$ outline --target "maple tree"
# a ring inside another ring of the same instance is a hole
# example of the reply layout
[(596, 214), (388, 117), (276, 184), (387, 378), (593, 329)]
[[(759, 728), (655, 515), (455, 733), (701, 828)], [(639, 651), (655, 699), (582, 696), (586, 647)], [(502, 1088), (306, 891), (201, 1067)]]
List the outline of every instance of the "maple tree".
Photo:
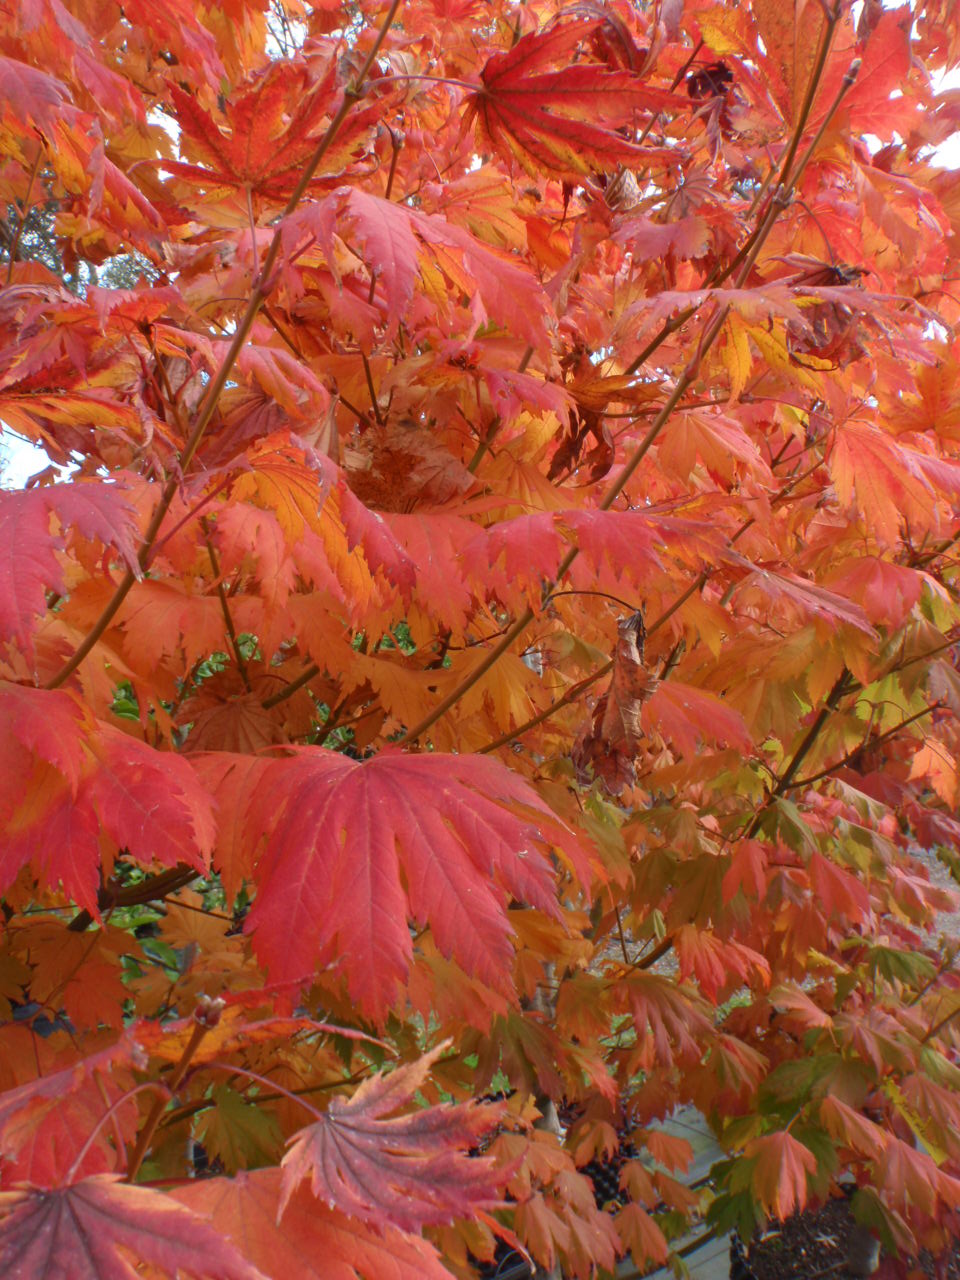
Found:
[[(855, 1182), (854, 1212), (896, 1255), (942, 1249), (960, 1230), (960, 946), (938, 924), (960, 876), (960, 609), (955, 551), (960, 535), (959, 185), (935, 149), (960, 127), (960, 100), (943, 76), (960, 62), (960, 32), (949, 0), (558, 3), (541, 0), (231, 0), (231, 4), (26, 0), (3, 11), (0, 52), (0, 425), (45, 449), (55, 466), (0, 499), (0, 1272), (28, 1277), (468, 1277), (493, 1258), (498, 1236), (568, 1276), (665, 1262), (692, 1221), (749, 1232)], [(727, 1154), (704, 1189), (682, 1183), (690, 1148), (657, 1124), (684, 1102), (701, 1108)], [(620, 1147), (620, 1199), (601, 1208), (585, 1166)], [(919, 850), (936, 850), (945, 876), (934, 884)]]

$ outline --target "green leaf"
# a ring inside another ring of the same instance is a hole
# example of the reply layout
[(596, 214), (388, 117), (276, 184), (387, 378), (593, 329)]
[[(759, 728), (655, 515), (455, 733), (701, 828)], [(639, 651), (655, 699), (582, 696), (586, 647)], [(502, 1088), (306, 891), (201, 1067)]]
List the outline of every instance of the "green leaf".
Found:
[(196, 1128), (196, 1136), (212, 1159), (219, 1159), (227, 1173), (261, 1166), (276, 1161), (282, 1145), (282, 1133), (276, 1116), (256, 1103), (248, 1103), (240, 1093), (227, 1085), (221, 1085), (214, 1088), (211, 1096), (214, 1106), (200, 1116)]
[(877, 945), (867, 949), (867, 963), (868, 971), (873, 979), (879, 976), (892, 983), (897, 982), (910, 986), (918, 986), (932, 978), (935, 972), (935, 966), (928, 958), (916, 952), (908, 952), (881, 945)]

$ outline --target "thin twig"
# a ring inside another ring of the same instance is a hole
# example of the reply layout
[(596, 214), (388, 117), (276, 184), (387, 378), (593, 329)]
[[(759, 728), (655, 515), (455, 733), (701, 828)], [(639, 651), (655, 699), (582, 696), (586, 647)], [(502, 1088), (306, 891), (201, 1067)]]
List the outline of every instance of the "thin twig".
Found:
[[(187, 885), (202, 874), (195, 868), (182, 865), (148, 877), (138, 883), (122, 887), (113, 885), (109, 882), (98, 891), (98, 910), (103, 911), (119, 907), (143, 904), (161, 899)], [(74, 918), (67, 927), (70, 932), (85, 932), (93, 921), (93, 915), (84, 908)]]
[(931, 714), (943, 706), (943, 702), (937, 701), (901, 721), (890, 729), (872, 738), (868, 738), (833, 764), (808, 777), (789, 783), (785, 790), (801, 789), (830, 776), (862, 755), (868, 750), (872, 750), (884, 742), (893, 738), (906, 727)]
[(152, 1080), (141, 1083), (128, 1090), (112, 1103), (98, 1120), (82, 1145), (64, 1180), (64, 1186), (71, 1186), (85, 1157), (104, 1124), (113, 1118), (118, 1109), (139, 1093), (151, 1089), (162, 1090), (165, 1100), (169, 1100), (170, 1092), (164, 1082)]
[[(234, 1064), (211, 1061), (202, 1064), (202, 1070), (218, 1070), (245, 1077), (253, 1082), (276, 1091), (277, 1096), (285, 1098), (301, 1106), (316, 1120), (324, 1120), (324, 1113), (320, 1111), (295, 1093), (285, 1089), (274, 1081), (258, 1073)], [(258, 1103), (262, 1101), (262, 1096), (258, 1096)], [(346, 1082), (336, 1082), (341, 1084)]]
[(22, 210), (14, 236), (9, 248), (9, 257), (7, 269), (6, 284), (10, 285), (16, 258), (26, 221), (32, 207), (31, 200), (34, 183), (39, 171), (41, 160), (44, 153), (44, 146), (41, 142), (38, 146), (37, 156), (30, 173), (27, 190), (24, 199)]
[(246, 663), (243, 657), (224, 588), (217, 556), (211, 539), (209, 523), (204, 516), (200, 522), (216, 583), (216, 590), (220, 603), (226, 629), (233, 652), (238, 671), (245, 689), (249, 693), (252, 687), (250, 682)]
[(368, 359), (365, 353), (361, 353), (361, 357), (372, 408), (377, 423), (380, 427), (384, 427), (384, 422), (379, 405), (378, 399), (373, 380), (372, 373)]
[(264, 709), (268, 710), (278, 705), (292, 696), (317, 676), (320, 672), (320, 668), (315, 664), (309, 664), (302, 673), (281, 690), (267, 698), (261, 704)]

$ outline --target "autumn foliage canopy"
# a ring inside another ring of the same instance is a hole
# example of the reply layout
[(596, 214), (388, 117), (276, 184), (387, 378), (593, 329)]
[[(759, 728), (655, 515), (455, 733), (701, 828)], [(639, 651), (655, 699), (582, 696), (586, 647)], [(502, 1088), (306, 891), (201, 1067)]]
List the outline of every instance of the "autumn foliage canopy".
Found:
[[(43, 447), (56, 466), (0, 497), (0, 1274), (20, 1277), (430, 1280), (475, 1276), (502, 1241), (571, 1277), (662, 1263), (690, 1226), (746, 1231), (856, 1184), (853, 1209), (894, 1254), (942, 1250), (960, 1223), (960, 975), (940, 922), (960, 867), (960, 615), (956, 550), (960, 537), (960, 184), (936, 150), (960, 125), (960, 94), (943, 75), (960, 61), (960, 29), (951, 0), (885, 7), (876, 0), (392, 0), (17, 0), (0, 9), (0, 426)], [(699, 1189), (683, 1183), (690, 1148), (659, 1125), (681, 1103), (700, 1108), (727, 1156)], [(601, 1208), (585, 1166), (618, 1153), (620, 1197)]]

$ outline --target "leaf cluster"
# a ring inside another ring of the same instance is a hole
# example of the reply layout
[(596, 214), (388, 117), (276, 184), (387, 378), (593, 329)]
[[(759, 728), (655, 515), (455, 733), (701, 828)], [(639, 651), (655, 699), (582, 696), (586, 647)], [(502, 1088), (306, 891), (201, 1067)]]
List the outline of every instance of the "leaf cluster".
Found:
[[(960, 1230), (960, 992), (949, 925), (960, 864), (960, 600), (960, 348), (956, 339), (960, 201), (937, 148), (957, 131), (958, 30), (949, 0), (883, 5), (774, 0), (632, 3), (238, 0), (223, 4), (35, 0), (0, 17), (0, 429), (43, 448), (52, 465), (22, 489), (0, 492), (0, 1273), (14, 1275), (469, 1280), (509, 1247), (574, 1277), (676, 1261), (690, 1224), (746, 1232), (856, 1183), (855, 1212), (893, 1254), (942, 1249)], [(684, 1104), (701, 1110), (725, 1153), (705, 1187), (685, 1183), (691, 1151), (664, 1123)], [(619, 1183), (615, 1199), (590, 1177), (605, 1161)]]

